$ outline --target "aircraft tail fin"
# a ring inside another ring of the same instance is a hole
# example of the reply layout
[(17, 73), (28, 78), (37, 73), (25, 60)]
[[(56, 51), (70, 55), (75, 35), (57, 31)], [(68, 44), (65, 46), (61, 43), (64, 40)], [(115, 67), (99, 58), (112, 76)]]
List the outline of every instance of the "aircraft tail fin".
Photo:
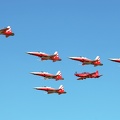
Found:
[(61, 75), (61, 71), (59, 71), (55, 74), (57, 75)]
[(98, 70), (97, 69), (96, 74), (98, 78), (104, 75), (99, 74)]
[(96, 75), (99, 75), (98, 69), (96, 72)]
[(61, 85), (60, 84), (59, 89), (64, 89), (63, 85)]
[(55, 53), (54, 51), (54, 55), (58, 55), (58, 54), (57, 50)]
[(100, 60), (100, 57), (98, 56), (94, 59), (96, 60)]
[(7, 28), (12, 28), (9, 26), (7, 26)]

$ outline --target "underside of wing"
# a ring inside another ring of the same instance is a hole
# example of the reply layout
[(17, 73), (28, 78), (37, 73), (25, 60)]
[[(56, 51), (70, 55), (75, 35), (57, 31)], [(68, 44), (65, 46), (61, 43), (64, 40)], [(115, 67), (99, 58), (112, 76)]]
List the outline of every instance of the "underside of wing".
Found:
[(46, 76), (45, 79), (52, 79), (56, 77), (57, 76), (52, 75), (54, 76)]
[(93, 62), (91, 61), (86, 61), (82, 63), (86, 64), (91, 64)]
[(78, 80), (82, 80), (87, 78), (80, 77), (81, 78), (76, 79)]
[(47, 92), (47, 94), (52, 94), (54, 92)]
[(46, 92), (49, 94), (55, 93), (55, 90), (50, 90)]

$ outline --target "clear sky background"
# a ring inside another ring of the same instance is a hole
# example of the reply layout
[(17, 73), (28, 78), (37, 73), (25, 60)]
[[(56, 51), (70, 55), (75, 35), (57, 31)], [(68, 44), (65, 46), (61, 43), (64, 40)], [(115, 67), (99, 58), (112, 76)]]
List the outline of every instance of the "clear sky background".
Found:
[[(0, 120), (59, 120), (63, 119), (72, 120), (120, 120), (120, 67), (119, 63), (109, 61), (108, 58), (120, 58), (120, 53), (119, 49), (120, 45), (120, 4), (119, 0), (48, 0), (16, 0), (4, 1), (2, 0), (0, 4), (0, 29), (10, 25), (15, 35), (8, 38), (4, 36), (0, 35)], [(36, 58), (25, 53), (31, 51), (39, 51), (51, 54), (58, 50), (59, 55), (62, 59), (62, 61), (53, 63), (52, 61), (41, 61), (37, 56)], [(90, 65), (88, 66), (82, 66), (80, 62), (71, 60), (67, 57), (76, 56), (82, 56), (94, 59), (98, 54), (101, 58), (101, 62), (105, 65), (96, 67)], [(58, 81), (50, 80), (46, 81), (41, 77), (31, 75), (30, 72), (36, 71), (44, 71), (55, 74), (59, 70), (61, 71), (65, 81)], [(62, 95), (52, 94), (49, 95), (42, 91), (38, 91), (32, 88), (39, 86), (49, 86), (57, 88), (62, 84), (67, 94)], [(93, 72), (99, 69), (99, 73), (103, 75), (101, 78), (95, 79), (87, 79), (83, 81), (77, 81), (74, 75), (75, 72)]]

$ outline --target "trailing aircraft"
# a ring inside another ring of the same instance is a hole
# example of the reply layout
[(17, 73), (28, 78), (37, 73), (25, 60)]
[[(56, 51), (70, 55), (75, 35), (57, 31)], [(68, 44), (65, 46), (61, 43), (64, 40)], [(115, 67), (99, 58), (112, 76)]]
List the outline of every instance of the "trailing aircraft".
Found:
[(34, 89), (39, 90), (41, 90), (47, 92), (47, 94), (57, 93), (59, 95), (68, 93), (64, 91), (64, 89), (63, 85), (60, 85), (60, 87), (56, 89), (57, 88), (47, 87), (48, 86), (40, 87), (34, 87)]
[(6, 38), (10, 36), (14, 36), (15, 35), (12, 31), (10, 26), (7, 27), (2, 29), (0, 29), (0, 35), (5, 35), (6, 37)]
[(31, 72), (31, 74), (40, 76), (44, 77), (45, 81), (47, 79), (55, 79), (56, 81), (60, 80), (64, 80), (64, 78), (62, 76), (61, 72), (59, 70), (56, 74), (52, 74), (47, 72)]

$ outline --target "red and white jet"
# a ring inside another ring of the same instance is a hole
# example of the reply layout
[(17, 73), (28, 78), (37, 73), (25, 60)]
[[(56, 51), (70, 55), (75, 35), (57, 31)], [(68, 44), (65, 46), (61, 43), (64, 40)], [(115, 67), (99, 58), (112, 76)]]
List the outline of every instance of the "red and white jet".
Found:
[(116, 62), (120, 63), (120, 58), (109, 58), (110, 61)]
[(60, 80), (64, 80), (64, 78), (62, 76), (61, 72), (59, 70), (55, 75), (47, 72), (31, 72), (31, 74), (41, 76), (45, 78), (43, 79), (55, 79), (56, 81)]
[(100, 57), (98, 56), (93, 60), (89, 59), (85, 57), (69, 57), (70, 59), (82, 62), (82, 65), (89, 65), (90, 64), (96, 66), (102, 66), (103, 65), (100, 61)]
[(52, 60), (54, 62), (63, 60), (59, 57), (57, 50), (53, 55), (51, 55), (41, 52), (27, 52), (27, 54), (33, 55), (41, 58), (42, 62), (44, 60)]
[(0, 29), (0, 35), (5, 35), (6, 37), (6, 38), (10, 36), (14, 36), (14, 33), (12, 31), (10, 26), (7, 27), (2, 29)]
[(64, 89), (63, 85), (60, 85), (60, 87), (58, 89), (50, 87), (45, 87), (47, 86), (41, 87), (35, 87), (34, 89), (38, 90), (42, 90), (47, 92), (47, 94), (57, 93), (58, 95), (67, 93), (64, 91)]
[(100, 76), (98, 71), (91, 73), (88, 72), (78, 73), (73, 74), (78, 77), (80, 77), (76, 80), (82, 80), (88, 78), (98, 78), (102, 76), (101, 74)]

